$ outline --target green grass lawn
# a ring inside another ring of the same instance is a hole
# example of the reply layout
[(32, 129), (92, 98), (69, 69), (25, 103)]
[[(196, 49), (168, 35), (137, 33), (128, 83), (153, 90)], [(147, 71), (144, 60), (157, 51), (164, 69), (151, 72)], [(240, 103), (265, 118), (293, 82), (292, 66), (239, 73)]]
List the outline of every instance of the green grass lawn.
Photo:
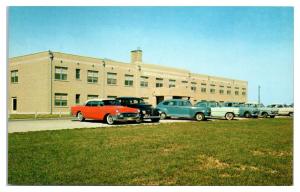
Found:
[(8, 153), (8, 183), (15, 185), (293, 185), (293, 119), (254, 119), (239, 121), (217, 121), (195, 122), (113, 127), (100, 128), (34, 132), (9, 134)]

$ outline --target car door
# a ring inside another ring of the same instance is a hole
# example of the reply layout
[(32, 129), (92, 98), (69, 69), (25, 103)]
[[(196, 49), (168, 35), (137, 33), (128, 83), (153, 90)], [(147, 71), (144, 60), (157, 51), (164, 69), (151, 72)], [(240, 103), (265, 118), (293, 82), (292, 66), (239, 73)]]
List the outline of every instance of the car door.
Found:
[(94, 101), (88, 101), (84, 107), (82, 108), (82, 112), (84, 117), (90, 119), (92, 118), (92, 109), (94, 108), (92, 108), (94, 104)]
[(85, 109), (84, 114), (85, 118), (100, 120), (101, 120), (101, 114), (100, 114), (103, 110), (102, 111), (103, 106), (101, 106), (101, 101), (89, 101), (86, 106)]
[(108, 111), (104, 108), (106, 108), (104, 105), (103, 101), (96, 101), (92, 107), (91, 111), (92, 119), (101, 120), (102, 120), (104, 115), (105, 111)]
[(194, 115), (192, 114), (191, 113), (191, 103), (188, 101), (178, 101), (177, 113), (178, 117), (191, 117)]
[(178, 102), (176, 101), (169, 101), (167, 106), (166, 107), (168, 112), (168, 116), (178, 116), (178, 111), (177, 113), (178, 107)]

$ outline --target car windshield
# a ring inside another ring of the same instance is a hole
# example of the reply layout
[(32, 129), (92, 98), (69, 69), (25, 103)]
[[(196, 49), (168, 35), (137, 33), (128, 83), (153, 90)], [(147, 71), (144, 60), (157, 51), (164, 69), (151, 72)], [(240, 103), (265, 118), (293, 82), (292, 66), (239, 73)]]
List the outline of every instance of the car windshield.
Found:
[(103, 100), (103, 105), (120, 105), (120, 102), (117, 100)]
[(142, 98), (127, 98), (129, 99), (125, 98), (127, 99), (118, 99), (118, 101), (119, 101), (123, 104), (127, 104), (125, 105), (132, 104), (146, 104)]

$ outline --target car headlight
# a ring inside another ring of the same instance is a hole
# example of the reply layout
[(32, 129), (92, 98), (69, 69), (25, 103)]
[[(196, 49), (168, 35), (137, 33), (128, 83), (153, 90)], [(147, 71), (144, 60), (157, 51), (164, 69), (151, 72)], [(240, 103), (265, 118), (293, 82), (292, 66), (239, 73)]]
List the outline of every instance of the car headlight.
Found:
[(144, 114), (146, 114), (146, 111), (144, 110), (141, 112)]
[(140, 111), (141, 110), (137, 109), (137, 113), (140, 113)]
[(119, 113), (119, 110), (117, 108), (116, 113)]

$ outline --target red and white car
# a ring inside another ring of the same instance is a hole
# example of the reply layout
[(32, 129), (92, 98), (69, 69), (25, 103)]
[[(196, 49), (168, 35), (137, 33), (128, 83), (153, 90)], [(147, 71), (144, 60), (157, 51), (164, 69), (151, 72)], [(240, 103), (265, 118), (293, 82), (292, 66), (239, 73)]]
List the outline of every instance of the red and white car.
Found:
[(111, 125), (112, 124), (116, 121), (133, 121), (140, 122), (140, 113), (139, 109), (136, 109), (123, 106), (120, 105), (119, 101), (118, 101), (114, 99), (94, 99), (86, 101), (84, 105), (79, 105), (73, 106), (71, 107), (71, 111), (72, 115), (76, 117), (80, 121), (84, 121), (85, 119), (89, 119), (102, 120)]

